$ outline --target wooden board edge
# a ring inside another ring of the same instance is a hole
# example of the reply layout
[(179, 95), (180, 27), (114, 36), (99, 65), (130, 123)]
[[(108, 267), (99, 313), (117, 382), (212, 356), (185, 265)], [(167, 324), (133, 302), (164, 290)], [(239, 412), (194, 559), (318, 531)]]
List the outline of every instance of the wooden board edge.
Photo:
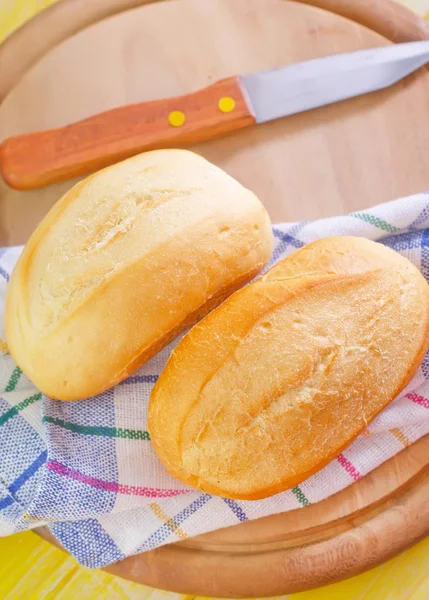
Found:
[(38, 62), (50, 51), (62, 42), (88, 27), (106, 18), (137, 7), (158, 2), (163, 0), (90, 0), (60, 0), (54, 4), (40, 12), (9, 36), (0, 46), (0, 104), (28, 70)]
[[(174, 543), (142, 554), (129, 557), (104, 569), (105, 571), (128, 580), (173, 592), (211, 597), (260, 597), (293, 593), (332, 583), (359, 574), (384, 562), (429, 535), (429, 504), (425, 501), (429, 491), (429, 463), (415, 472), (394, 492), (389, 492), (375, 502), (341, 518), (326, 522), (322, 527), (311, 528), (296, 539), (247, 549), (224, 543), (209, 543), (205, 549), (201, 545), (205, 536), (198, 536), (199, 544)], [(34, 531), (58, 548), (63, 548), (46, 526)], [(361, 484), (362, 480), (319, 503), (329, 502)], [(385, 462), (372, 472), (383, 474), (389, 461)], [(399, 454), (406, 455), (406, 449)]]
[[(82, 30), (108, 17), (137, 7), (154, 3), (161, 0), (85, 0), (61, 0), (43, 11), (26, 23), (0, 45), (0, 104), (20, 80), (24, 74), (58, 44)], [(332, 12), (366, 26), (394, 42), (429, 40), (429, 23), (406, 8), (388, 0), (292, 0)]]
[(392, 42), (399, 43), (429, 40), (429, 23), (421, 17), (404, 6), (390, 0), (292, 0), (300, 3), (305, 4), (332, 12), (368, 28), (374, 31)]
[[(127, 558), (104, 569), (111, 574), (156, 588), (178, 593), (227, 598), (266, 597), (294, 593), (341, 581), (375, 567), (415, 544), (429, 534), (429, 505), (425, 500), (429, 493), (429, 468), (424, 468), (410, 486), (405, 489), (393, 499), (388, 498), (389, 507), (385, 510), (368, 511), (367, 518), (356, 519), (355, 526), (331, 538), (297, 547), (244, 554), (237, 553), (203, 552), (199, 549), (185, 549), (176, 544), (168, 545), (147, 553)], [(184, 551), (187, 555), (184, 562)]]

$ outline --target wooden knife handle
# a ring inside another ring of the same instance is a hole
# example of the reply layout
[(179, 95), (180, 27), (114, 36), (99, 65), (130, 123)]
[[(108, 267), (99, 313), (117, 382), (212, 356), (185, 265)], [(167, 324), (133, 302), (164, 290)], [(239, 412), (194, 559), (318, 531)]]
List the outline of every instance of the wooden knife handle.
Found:
[(12, 137), (4, 141), (0, 147), (0, 170), (6, 183), (15, 189), (31, 189), (91, 172), (146, 150), (170, 147), (182, 147), (207, 140), (256, 123), (251, 108), (247, 102), (237, 77), (230, 77), (201, 90), (184, 96), (136, 104), (114, 109), (64, 127)]

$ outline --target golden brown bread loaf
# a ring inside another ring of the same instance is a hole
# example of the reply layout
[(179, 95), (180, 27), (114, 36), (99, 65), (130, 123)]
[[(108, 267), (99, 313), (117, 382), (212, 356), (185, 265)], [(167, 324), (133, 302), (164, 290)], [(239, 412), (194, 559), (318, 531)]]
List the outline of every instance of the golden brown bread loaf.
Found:
[(181, 150), (165, 150), (142, 154), (101, 171), (74, 186), (52, 209), (29, 240), (11, 277), (6, 298), (6, 333), (9, 349), (16, 362), (41, 391), (54, 398), (65, 400), (81, 399), (97, 394), (119, 382), (150, 358), (179, 333), (256, 275), (269, 260), (272, 249), (272, 233), (267, 213), (255, 195), (221, 170), (195, 154)]
[(429, 346), (429, 285), (409, 261), (382, 245), (363, 239), (347, 237), (333, 237), (314, 242), (279, 263), (258, 280), (233, 295), (192, 329), (174, 350), (152, 393), (149, 408), (149, 431), (157, 454), (172, 475), (193, 487), (215, 494), (237, 499), (260, 499), (291, 488), (324, 466), (342, 451), (407, 384), (415, 373)]

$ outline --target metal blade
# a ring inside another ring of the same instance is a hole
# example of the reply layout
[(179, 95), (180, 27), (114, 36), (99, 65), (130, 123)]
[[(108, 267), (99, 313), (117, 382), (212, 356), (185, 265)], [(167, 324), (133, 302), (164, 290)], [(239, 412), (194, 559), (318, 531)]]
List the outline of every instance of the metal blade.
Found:
[(257, 123), (269, 121), (371, 92), (391, 86), (429, 61), (429, 41), (421, 41), (401, 44), (320, 58), (268, 71), (241, 76), (240, 80), (253, 108)]

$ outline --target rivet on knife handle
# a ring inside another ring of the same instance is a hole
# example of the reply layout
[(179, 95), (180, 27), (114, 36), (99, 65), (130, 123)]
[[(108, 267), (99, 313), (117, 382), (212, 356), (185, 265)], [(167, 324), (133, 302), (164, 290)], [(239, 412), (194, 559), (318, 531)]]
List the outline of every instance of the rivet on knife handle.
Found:
[(15, 189), (30, 189), (88, 173), (143, 151), (157, 148), (181, 147), (207, 140), (256, 123), (237, 77), (230, 77), (201, 90), (184, 96), (136, 104), (114, 109), (64, 127), (8, 138), (0, 147), (0, 169), (5, 182)]

